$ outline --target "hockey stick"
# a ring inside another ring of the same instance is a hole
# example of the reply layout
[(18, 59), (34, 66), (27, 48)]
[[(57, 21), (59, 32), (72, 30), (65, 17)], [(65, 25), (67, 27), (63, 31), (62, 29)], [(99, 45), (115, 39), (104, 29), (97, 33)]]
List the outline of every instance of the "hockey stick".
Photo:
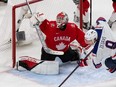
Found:
[[(70, 74), (66, 77), (58, 87), (61, 87), (64, 83), (65, 82), (66, 82), (71, 75), (76, 71), (79, 66), (80, 61), (78, 64)], [(84, 57), (87, 58), (89, 56), (93, 49)]]
[[(63, 55), (65, 53), (62, 51), (56, 51), (49, 48), (47, 46), (44, 40), (44, 37), (39, 27), (38, 25), (37, 27), (36, 23), (34, 26), (38, 35), (39, 38), (41, 42), (43, 49), (44, 47), (45, 52), (50, 54), (57, 55)], [(31, 9), (29, 5), (29, 2), (26, 0), (27, 5), (29, 10), (32, 16), (32, 14), (33, 14)], [(40, 23), (40, 21), (35, 17), (38, 22)]]

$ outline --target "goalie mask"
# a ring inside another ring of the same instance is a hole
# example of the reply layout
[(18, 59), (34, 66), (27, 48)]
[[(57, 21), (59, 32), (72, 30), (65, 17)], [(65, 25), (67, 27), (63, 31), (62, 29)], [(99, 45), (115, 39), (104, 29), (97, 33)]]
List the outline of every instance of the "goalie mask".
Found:
[(67, 22), (68, 24), (68, 15), (64, 12), (60, 12), (57, 16), (56, 18), (57, 28), (61, 28), (59, 29), (64, 30), (66, 27)]
[(85, 41), (86, 43), (91, 45), (95, 43), (97, 41), (98, 35), (96, 31), (92, 29), (88, 30), (85, 34)]

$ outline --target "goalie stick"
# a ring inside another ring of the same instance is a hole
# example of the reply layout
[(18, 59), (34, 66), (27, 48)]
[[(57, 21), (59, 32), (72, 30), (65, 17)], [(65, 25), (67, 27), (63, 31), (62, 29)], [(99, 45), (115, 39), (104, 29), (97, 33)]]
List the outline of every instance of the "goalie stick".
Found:
[[(47, 46), (44, 40), (44, 36), (43, 36), (41, 31), (39, 27), (40, 26), (34, 25), (35, 28), (37, 32), (39, 38), (41, 42), (43, 49), (44, 47), (45, 52), (50, 54), (57, 55), (63, 55), (65, 53), (62, 51), (56, 51), (49, 48)], [(31, 9), (27, 0), (26, 1), (27, 5), (29, 10), (32, 16), (32, 12)], [(40, 23), (40, 21), (35, 17), (38, 22)]]
[[(61, 87), (68, 79), (77, 69), (79, 66), (80, 61), (79, 60), (78, 64), (73, 70), (62, 82), (58, 87)], [(86, 58), (90, 55), (93, 49), (84, 57)]]

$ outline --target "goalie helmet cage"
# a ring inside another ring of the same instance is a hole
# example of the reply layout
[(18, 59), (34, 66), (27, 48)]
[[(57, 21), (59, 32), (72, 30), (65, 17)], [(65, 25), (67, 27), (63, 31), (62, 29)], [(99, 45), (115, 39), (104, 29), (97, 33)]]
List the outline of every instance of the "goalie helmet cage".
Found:
[[(22, 7), (22, 6), (26, 6), (27, 5), (26, 1), (25, 3), (21, 3), (13, 6), (12, 9), (12, 67), (14, 68), (16, 64), (16, 23), (15, 25), (16, 21), (16, 9)], [(43, 0), (31, 0), (33, 1), (29, 1), (29, 5), (30, 4), (36, 3), (41, 1)]]

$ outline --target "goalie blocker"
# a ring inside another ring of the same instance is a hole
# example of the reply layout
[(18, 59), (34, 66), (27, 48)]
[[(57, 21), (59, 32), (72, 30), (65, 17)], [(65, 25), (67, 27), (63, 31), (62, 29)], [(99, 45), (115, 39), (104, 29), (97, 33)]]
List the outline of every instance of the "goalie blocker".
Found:
[(38, 74), (49, 74), (47, 75), (52, 74), (59, 74), (59, 63), (56, 61), (45, 61), (37, 59), (32, 57), (26, 56), (21, 56), (19, 59), (18, 63), (17, 61), (17, 69), (20, 70), (26, 70), (34, 72)]

